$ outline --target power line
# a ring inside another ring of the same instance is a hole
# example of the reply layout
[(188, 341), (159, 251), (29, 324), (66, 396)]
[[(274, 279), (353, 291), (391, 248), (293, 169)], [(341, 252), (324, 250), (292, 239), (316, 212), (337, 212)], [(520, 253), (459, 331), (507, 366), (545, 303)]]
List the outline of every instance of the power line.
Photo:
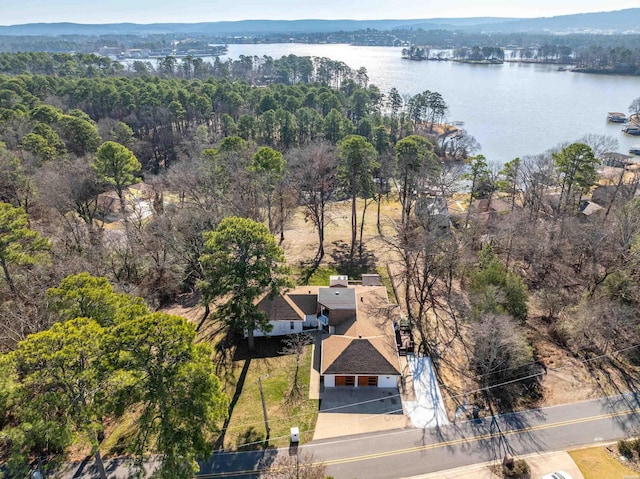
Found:
[[(493, 385), (468, 391), (454, 395), (443, 396), (442, 400), (448, 399), (452, 400), (475, 393), (486, 391), (511, 384), (541, 376), (548, 374), (543, 372), (528, 375), (506, 381)], [(584, 364), (588, 363), (623, 352), (631, 350), (640, 347), (640, 343), (591, 358), (581, 360), (578, 362)], [(370, 400), (360, 401), (319, 411), (319, 413), (324, 413), (380, 401), (380, 398)], [(265, 444), (266, 440), (238, 444), (237, 447), (242, 447), (261, 444)], [(569, 363), (568, 365), (560, 366), (553, 368), (547, 368), (547, 371), (558, 371), (572, 367)], [(391, 413), (397, 413), (403, 411), (402, 407), (397, 409), (385, 411), (386, 414)], [(385, 399), (401, 397), (401, 394), (385, 396)], [(316, 428), (300, 431), (303, 433), (314, 432)], [(286, 435), (270, 439), (284, 439), (290, 436)], [(371, 414), (373, 415), (363, 419), (375, 418), (380, 416)]]
[[(469, 391), (455, 395), (449, 396), (442, 399), (453, 399), (485, 390), (496, 388), (505, 385), (539, 376), (546, 373), (537, 373), (535, 374), (511, 380), (487, 387)], [(363, 405), (379, 401), (381, 399), (377, 398), (375, 399), (360, 401), (325, 409), (318, 412), (332, 412), (351, 407)], [(226, 431), (244, 428), (255, 425), (264, 424), (264, 419), (262, 420), (249, 423), (236, 424), (221, 428), (221, 431)], [(579, 361), (582, 362), (590, 362), (614, 354), (635, 348), (640, 347), (639, 344), (596, 357)], [(483, 375), (476, 375), (468, 378), (476, 380), (485, 376), (514, 369), (537, 363), (537, 360), (521, 366), (510, 368), (506, 368)], [(566, 366), (551, 368), (547, 368), (548, 371), (557, 371), (571, 366)], [(310, 417), (316, 413), (311, 414), (296, 415), (295, 418), (303, 418)], [(401, 397), (401, 394), (396, 394), (385, 397), (388, 399)], [(402, 408), (385, 412), (389, 413), (402, 412)], [(252, 442), (238, 445), (239, 447), (257, 444)], [(256, 443), (261, 443), (261, 440)]]

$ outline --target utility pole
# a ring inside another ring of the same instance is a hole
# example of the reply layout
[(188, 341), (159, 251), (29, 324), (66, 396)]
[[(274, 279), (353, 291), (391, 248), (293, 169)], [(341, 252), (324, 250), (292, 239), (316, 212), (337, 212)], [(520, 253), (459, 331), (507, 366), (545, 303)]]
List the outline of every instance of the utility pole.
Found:
[(266, 406), (265, 401), (261, 380), (260, 376), (258, 379), (259, 390), (260, 392), (263, 411), (265, 427), (266, 431), (266, 440), (267, 446), (270, 436), (270, 430), (269, 426)]

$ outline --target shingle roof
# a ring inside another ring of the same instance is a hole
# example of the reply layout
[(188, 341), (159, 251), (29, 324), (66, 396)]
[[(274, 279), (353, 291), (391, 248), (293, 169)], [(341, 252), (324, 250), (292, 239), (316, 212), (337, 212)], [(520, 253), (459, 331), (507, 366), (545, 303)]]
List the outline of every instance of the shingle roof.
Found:
[(398, 356), (392, 322), (399, 319), (398, 307), (389, 303), (385, 287), (361, 287), (351, 288), (355, 295), (357, 308), (357, 319), (345, 322), (336, 326), (336, 333), (324, 339), (322, 345), (322, 355), (321, 374), (400, 374)]
[(317, 294), (308, 294), (306, 290), (304, 293), (291, 292), (286, 295), (304, 314), (308, 315), (312, 315), (317, 313)]
[(323, 374), (366, 374), (395, 375), (400, 374), (398, 367), (393, 365), (379, 350), (380, 344), (374, 345), (374, 343), (381, 343), (380, 338), (366, 339), (354, 339), (341, 336), (335, 335), (328, 338), (324, 341), (324, 345), (329, 345), (330, 342), (340, 343), (344, 348), (340, 354), (329, 364), (323, 372)]
[[(375, 374), (396, 375), (400, 374), (398, 357), (392, 323), (400, 319), (397, 306), (389, 303), (386, 288), (382, 286), (362, 286), (343, 288), (308, 286), (296, 288), (281, 296), (270, 299), (266, 296), (259, 301), (258, 306), (271, 320), (287, 321), (304, 319), (306, 315), (316, 314), (319, 302), (330, 309), (347, 309), (357, 311), (357, 319), (344, 321), (336, 326), (336, 333), (323, 340), (321, 374)], [(332, 304), (331, 308), (319, 300), (324, 293), (325, 301)], [(337, 297), (337, 302), (332, 302)]]
[(296, 321), (304, 320), (305, 316), (298, 306), (285, 296), (278, 295), (270, 299), (268, 295), (265, 295), (257, 304), (258, 309), (265, 313), (268, 319), (272, 321)]

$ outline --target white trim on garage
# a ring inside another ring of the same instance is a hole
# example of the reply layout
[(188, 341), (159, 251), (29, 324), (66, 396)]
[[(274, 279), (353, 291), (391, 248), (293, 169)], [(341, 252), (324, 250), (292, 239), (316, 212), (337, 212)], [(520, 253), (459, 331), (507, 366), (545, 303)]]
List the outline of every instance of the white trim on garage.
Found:
[[(359, 387), (358, 384), (359, 383), (358, 378), (363, 377), (377, 377), (377, 388), (395, 388), (398, 384), (398, 380), (399, 376), (395, 375), (373, 375), (369, 374), (367, 375), (348, 375), (354, 377), (355, 386), (345, 386), (348, 387)], [(336, 376), (346, 376), (344, 375), (332, 375), (328, 374), (323, 376), (324, 380), (324, 385), (326, 388), (331, 387), (346, 387), (344, 386), (336, 386)], [(359, 386), (362, 387), (371, 387), (369, 386)]]

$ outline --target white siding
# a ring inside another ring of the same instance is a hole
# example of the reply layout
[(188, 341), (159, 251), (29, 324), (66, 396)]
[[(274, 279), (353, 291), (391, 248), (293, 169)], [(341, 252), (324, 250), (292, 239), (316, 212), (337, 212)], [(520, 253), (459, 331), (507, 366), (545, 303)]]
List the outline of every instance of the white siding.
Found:
[(325, 375), (324, 378), (324, 386), (327, 387), (335, 387), (335, 376), (333, 375)]
[(378, 376), (378, 387), (385, 388), (393, 388), (397, 387), (397, 376)]
[(319, 327), (318, 326), (318, 319), (316, 314), (311, 314), (313, 315), (306, 315), (305, 318), (304, 322), (304, 326), (315, 328)]
[(259, 330), (254, 330), (254, 337), (271, 336), (283, 336), (291, 334), (295, 334), (303, 332), (303, 321), (273, 321), (269, 323), (274, 327), (268, 334), (266, 334)]

